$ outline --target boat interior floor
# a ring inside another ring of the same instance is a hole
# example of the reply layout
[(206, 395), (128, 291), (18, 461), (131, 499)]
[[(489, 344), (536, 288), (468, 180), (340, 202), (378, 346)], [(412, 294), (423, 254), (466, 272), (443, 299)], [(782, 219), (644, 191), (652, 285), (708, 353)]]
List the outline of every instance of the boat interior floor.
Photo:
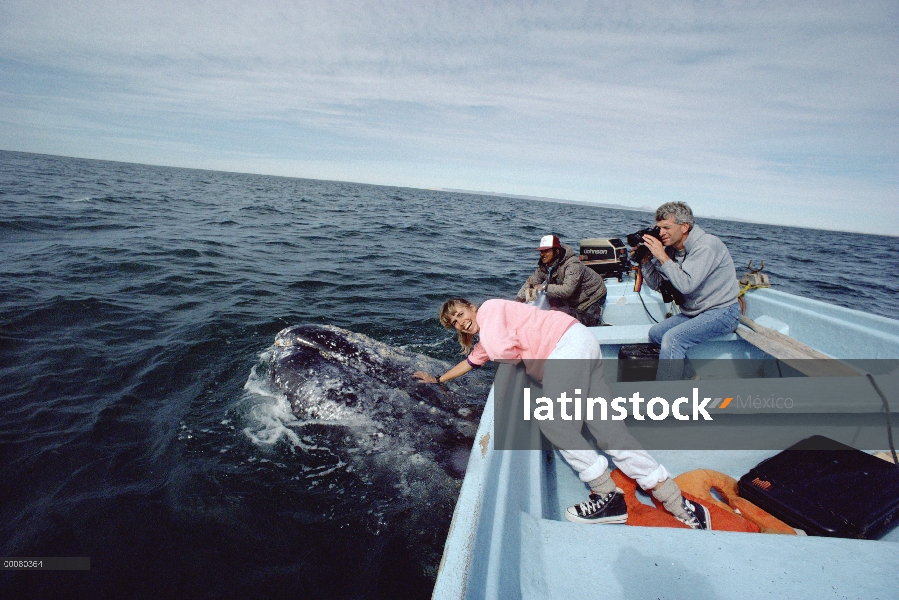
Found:
[[(585, 500), (589, 491), (555, 449), (530, 453), (542, 464), (531, 466), (544, 472), (542, 515), (537, 516), (526, 510), (520, 512), (521, 584), (522, 598), (561, 598), (584, 597), (623, 598), (732, 598), (735, 591), (755, 587), (758, 593), (772, 597), (799, 598), (810, 597), (810, 579), (814, 579), (814, 590), (830, 589), (835, 597), (879, 598), (899, 584), (895, 558), (899, 545), (886, 546), (880, 542), (899, 544), (899, 527), (877, 542), (848, 539), (614, 525), (583, 525), (566, 522), (563, 516), (566, 507)], [(652, 455), (674, 475), (698, 468), (709, 468), (738, 478), (773, 453), (768, 451), (653, 451)], [(651, 505), (648, 495), (640, 500)]]

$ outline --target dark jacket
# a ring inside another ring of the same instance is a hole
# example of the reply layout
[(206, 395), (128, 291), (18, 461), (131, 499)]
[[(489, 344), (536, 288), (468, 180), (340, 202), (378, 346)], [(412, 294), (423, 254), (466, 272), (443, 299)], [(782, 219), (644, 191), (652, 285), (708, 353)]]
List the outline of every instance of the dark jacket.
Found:
[[(548, 266), (551, 273), (546, 292), (552, 306), (566, 305), (582, 311), (594, 304), (603, 300), (607, 293), (602, 276), (585, 266), (581, 262), (578, 256), (570, 246), (562, 244), (562, 253)], [(543, 283), (547, 277), (547, 265), (539, 263), (537, 268), (524, 284), (518, 293), (517, 299), (522, 300), (526, 298), (527, 289)]]

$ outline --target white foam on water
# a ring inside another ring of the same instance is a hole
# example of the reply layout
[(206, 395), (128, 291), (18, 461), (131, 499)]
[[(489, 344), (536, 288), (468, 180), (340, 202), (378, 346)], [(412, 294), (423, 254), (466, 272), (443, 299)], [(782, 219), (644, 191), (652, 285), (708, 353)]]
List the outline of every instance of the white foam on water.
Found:
[[(303, 451), (324, 450), (330, 452), (328, 448), (305, 442), (298, 431), (305, 426), (317, 425), (338, 426), (362, 429), (374, 429), (376, 425), (370, 418), (327, 399), (324, 390), (341, 383), (327, 379), (310, 383), (301, 391), (312, 400), (311, 404), (315, 406), (315, 418), (301, 419), (296, 416), (286, 395), (272, 386), (266, 373), (260, 373), (259, 367), (268, 364), (273, 354), (271, 349), (260, 354), (260, 363), (252, 367), (249, 377), (244, 386), (245, 394), (242, 402), (246, 407), (244, 419), (248, 424), (242, 431), (254, 445), (269, 449), (284, 440), (292, 449)], [(335, 469), (345, 464), (341, 462)]]
[[(305, 444), (291, 427), (300, 422), (292, 412), (289, 401), (284, 394), (274, 391), (267, 383), (267, 377), (260, 375), (256, 365), (252, 369), (244, 388), (245, 392), (244, 402), (250, 406), (245, 415), (245, 419), (249, 424), (242, 430), (254, 445), (270, 448), (283, 439), (294, 448), (310, 451), (313, 447)], [(260, 361), (267, 362), (271, 357), (271, 351), (260, 353)]]
[(339, 459), (337, 464), (330, 468), (305, 475), (306, 479), (316, 478), (325, 476), (333, 472), (346, 466), (348, 464)]
[[(439, 337), (431, 341), (417, 341), (411, 344), (407, 344), (398, 346), (399, 349), (405, 352), (418, 352), (418, 348), (430, 348), (439, 349), (446, 345), (448, 338), (439, 338)], [(455, 341), (454, 337), (451, 341)]]
[(252, 405), (246, 415), (249, 425), (242, 430), (255, 445), (271, 447), (283, 439), (293, 447), (310, 451), (313, 447), (303, 443), (299, 436), (290, 426), (298, 422), (290, 410), (289, 404), (285, 398), (271, 398), (275, 402), (263, 402)]

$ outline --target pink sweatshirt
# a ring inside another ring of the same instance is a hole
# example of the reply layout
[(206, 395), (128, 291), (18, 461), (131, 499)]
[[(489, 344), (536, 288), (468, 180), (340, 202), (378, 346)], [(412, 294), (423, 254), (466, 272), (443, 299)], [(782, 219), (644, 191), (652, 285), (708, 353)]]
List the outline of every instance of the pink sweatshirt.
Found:
[(547, 359), (563, 335), (577, 320), (563, 312), (552, 310), (543, 310), (519, 302), (494, 299), (484, 302), (478, 309), (476, 318), (479, 328), (479, 338), (468, 357), (468, 362), (474, 366), (481, 366), (489, 360), (514, 363), (520, 360), (524, 361), (528, 374), (542, 381), (543, 360)]

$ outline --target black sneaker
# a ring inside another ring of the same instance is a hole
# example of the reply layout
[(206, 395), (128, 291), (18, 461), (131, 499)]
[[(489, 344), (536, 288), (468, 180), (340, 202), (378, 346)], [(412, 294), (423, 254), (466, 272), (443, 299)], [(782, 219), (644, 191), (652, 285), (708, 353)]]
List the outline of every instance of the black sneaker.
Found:
[(627, 522), (627, 508), (621, 488), (616, 488), (616, 490), (602, 497), (591, 492), (589, 501), (566, 508), (565, 517), (568, 521), (579, 523), (615, 524)]
[(683, 507), (689, 516), (685, 518), (676, 517), (681, 521), (693, 529), (702, 530), (711, 530), (711, 519), (710, 514), (707, 508), (699, 503), (692, 502), (683, 497)]

